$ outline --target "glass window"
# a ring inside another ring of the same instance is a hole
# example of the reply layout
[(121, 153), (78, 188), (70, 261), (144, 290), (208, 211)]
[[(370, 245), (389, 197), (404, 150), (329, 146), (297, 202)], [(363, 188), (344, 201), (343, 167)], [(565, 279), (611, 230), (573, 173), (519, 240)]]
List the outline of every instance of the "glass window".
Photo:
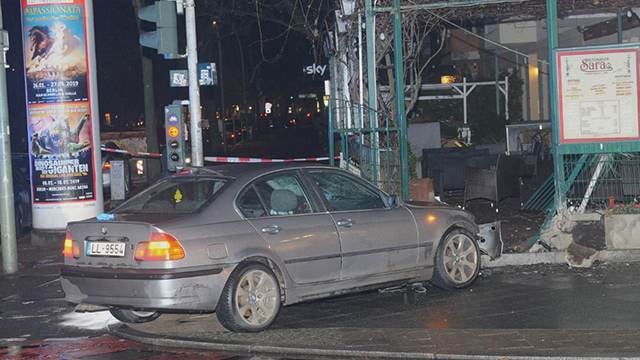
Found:
[(127, 201), (113, 212), (120, 213), (183, 214), (194, 213), (204, 206), (224, 185), (226, 180), (220, 179), (184, 178), (171, 178), (164, 181), (160, 182)]
[(301, 184), (298, 178), (292, 174), (285, 174), (270, 177), (264, 180), (260, 180), (255, 184), (255, 188), (263, 201), (266, 207), (267, 216), (280, 216), (302, 214), (311, 213), (312, 211), (308, 198), (305, 195)]
[(332, 211), (344, 211), (385, 208), (386, 207), (379, 193), (372, 190), (355, 180), (336, 172), (326, 171), (310, 171), (311, 177), (320, 190), (329, 210)]
[(237, 204), (238, 208), (241, 212), (246, 218), (255, 218), (265, 216), (267, 214), (254, 188), (251, 187), (243, 193), (238, 200)]

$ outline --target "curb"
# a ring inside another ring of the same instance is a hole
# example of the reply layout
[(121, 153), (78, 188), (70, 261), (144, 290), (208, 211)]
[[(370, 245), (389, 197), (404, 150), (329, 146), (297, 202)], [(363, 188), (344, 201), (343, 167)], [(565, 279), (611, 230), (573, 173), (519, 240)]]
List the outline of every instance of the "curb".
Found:
[(598, 360), (615, 359), (619, 360), (632, 359), (639, 359), (635, 357), (593, 357), (571, 356), (524, 356), (494, 355), (463, 355), (409, 352), (385, 351), (350, 350), (293, 347), (214, 342), (164, 337), (137, 331), (123, 324), (118, 324), (114, 326), (108, 326), (109, 333), (122, 338), (153, 346), (185, 348), (200, 350), (208, 350), (252, 354), (259, 354), (312, 357), (327, 358), (363, 358), (368, 359), (372, 358), (389, 359), (440, 359), (463, 360), (558, 360)]
[[(499, 259), (493, 260), (486, 256), (482, 256), (482, 264), (484, 268), (492, 268), (508, 266), (519, 266), (541, 264), (567, 264), (566, 255), (566, 251), (557, 251), (555, 252), (523, 253), (515, 253), (503, 254)], [(597, 252), (594, 259), (605, 262), (636, 262), (640, 261), (640, 249), (631, 249), (629, 250), (602, 250)]]

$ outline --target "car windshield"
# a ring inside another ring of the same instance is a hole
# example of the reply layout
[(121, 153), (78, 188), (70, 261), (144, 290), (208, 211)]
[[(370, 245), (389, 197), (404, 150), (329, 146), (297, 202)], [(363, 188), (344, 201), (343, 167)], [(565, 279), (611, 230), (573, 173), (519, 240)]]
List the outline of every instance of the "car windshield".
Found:
[(205, 178), (191, 177), (189, 178), (171, 178), (160, 182), (127, 201), (115, 209), (114, 213), (125, 213), (129, 214), (133, 213), (158, 214), (187, 214), (196, 212), (209, 202), (220, 190), (228, 180), (217, 178)]

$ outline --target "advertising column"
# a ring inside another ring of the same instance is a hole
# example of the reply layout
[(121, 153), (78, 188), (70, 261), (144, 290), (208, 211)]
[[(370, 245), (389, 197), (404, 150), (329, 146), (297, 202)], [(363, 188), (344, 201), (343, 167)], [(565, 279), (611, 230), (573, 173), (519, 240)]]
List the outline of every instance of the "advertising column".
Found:
[(95, 66), (95, 57), (91, 0), (21, 0), (27, 110), (27, 121), (29, 144), (32, 193), (33, 227), (37, 230), (63, 230), (68, 222), (94, 217), (103, 210), (102, 186), (99, 145), (99, 130)]

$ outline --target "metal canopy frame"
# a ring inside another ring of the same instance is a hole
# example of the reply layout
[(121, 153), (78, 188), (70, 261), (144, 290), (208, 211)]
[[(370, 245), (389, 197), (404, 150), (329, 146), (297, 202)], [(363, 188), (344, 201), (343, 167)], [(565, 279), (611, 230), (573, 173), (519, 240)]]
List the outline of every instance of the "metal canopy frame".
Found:
[[(509, 120), (509, 113), (508, 109), (509, 97), (509, 79), (507, 75), (504, 79), (497, 82), (493, 81), (475, 82), (467, 82), (465, 77), (461, 83), (437, 84), (422, 84), (420, 88), (421, 91), (435, 91), (452, 90), (458, 93), (456, 94), (440, 95), (419, 95), (417, 99), (422, 101), (437, 100), (454, 100), (458, 99), (463, 100), (463, 123), (468, 125), (468, 120), (467, 97), (479, 86), (496, 86), (497, 90), (505, 97), (504, 109), (504, 113), (507, 120)], [(385, 92), (389, 92), (389, 86), (381, 86), (380, 91)], [(405, 97), (405, 102), (411, 98)]]
[[(470, 7), (473, 6), (487, 5), (509, 3), (521, 3), (528, 0), (452, 0), (450, 1), (444, 1), (429, 3), (405, 5), (399, 7), (401, 11), (430, 10), (448, 8)], [(395, 11), (395, 7), (377, 7), (373, 10), (377, 12), (391, 12)]]

